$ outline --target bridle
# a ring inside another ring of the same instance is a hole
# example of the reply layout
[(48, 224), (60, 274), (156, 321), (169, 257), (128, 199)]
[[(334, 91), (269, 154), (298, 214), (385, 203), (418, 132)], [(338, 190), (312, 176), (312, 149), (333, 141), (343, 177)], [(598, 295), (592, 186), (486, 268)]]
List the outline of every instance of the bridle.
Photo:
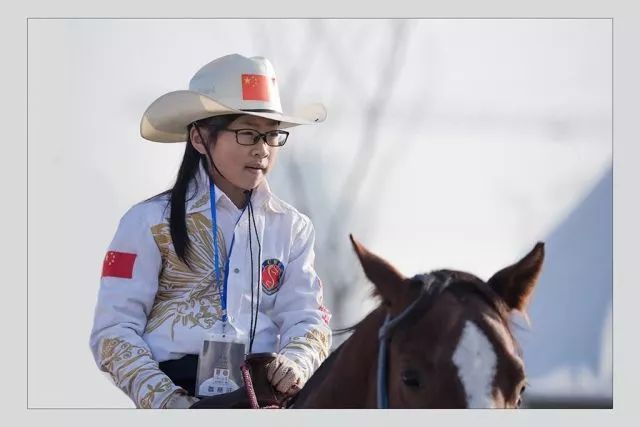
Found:
[[(422, 284), (418, 297), (410, 304), (398, 315), (392, 319), (389, 313), (386, 314), (385, 320), (378, 332), (378, 342), (377, 387), (377, 407), (381, 409), (388, 409), (388, 388), (387, 384), (388, 364), (388, 343), (390, 339), (392, 331), (403, 319), (407, 318), (417, 305), (423, 300), (435, 297), (444, 291), (452, 280), (451, 276), (447, 276), (444, 280), (440, 280), (433, 274), (415, 275), (412, 280), (421, 282)], [(430, 303), (425, 309), (425, 311), (432, 307)]]

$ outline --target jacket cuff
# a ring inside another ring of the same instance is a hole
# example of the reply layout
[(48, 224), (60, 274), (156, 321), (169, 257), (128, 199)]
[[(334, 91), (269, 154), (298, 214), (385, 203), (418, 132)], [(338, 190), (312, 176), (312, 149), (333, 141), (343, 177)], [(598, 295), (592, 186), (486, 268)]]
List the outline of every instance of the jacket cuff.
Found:
[(191, 407), (195, 403), (201, 399), (188, 395), (184, 389), (177, 389), (169, 398), (165, 404), (163, 409), (187, 409)]

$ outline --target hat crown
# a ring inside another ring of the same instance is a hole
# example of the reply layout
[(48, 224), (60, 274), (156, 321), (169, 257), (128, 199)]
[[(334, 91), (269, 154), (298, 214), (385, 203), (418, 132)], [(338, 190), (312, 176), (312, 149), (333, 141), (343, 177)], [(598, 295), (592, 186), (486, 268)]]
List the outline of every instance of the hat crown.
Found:
[(300, 125), (323, 123), (327, 116), (326, 108), (318, 102), (299, 109), (297, 116), (285, 115), (282, 110), (277, 80), (273, 66), (266, 58), (258, 56), (249, 58), (236, 54), (231, 54), (212, 61), (200, 68), (190, 80), (189, 90), (179, 90), (166, 93), (151, 103), (144, 113), (140, 125), (140, 135), (149, 141), (168, 142), (180, 142), (188, 140), (189, 124), (208, 117), (230, 114), (247, 114), (280, 122), (282, 129)]
[(268, 59), (261, 57), (254, 57), (248, 58), (238, 54), (230, 54), (214, 60), (200, 68), (189, 82), (189, 90), (208, 96), (229, 107), (240, 110), (269, 110), (277, 112), (282, 112), (278, 87), (274, 68)]

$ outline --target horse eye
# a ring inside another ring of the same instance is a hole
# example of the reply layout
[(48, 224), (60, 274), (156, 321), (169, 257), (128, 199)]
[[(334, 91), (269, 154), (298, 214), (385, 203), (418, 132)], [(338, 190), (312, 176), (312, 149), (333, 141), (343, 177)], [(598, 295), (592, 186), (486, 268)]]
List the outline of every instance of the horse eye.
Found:
[(407, 370), (403, 372), (401, 377), (404, 384), (408, 386), (413, 388), (417, 388), (420, 387), (420, 380), (418, 375), (416, 371), (411, 370)]

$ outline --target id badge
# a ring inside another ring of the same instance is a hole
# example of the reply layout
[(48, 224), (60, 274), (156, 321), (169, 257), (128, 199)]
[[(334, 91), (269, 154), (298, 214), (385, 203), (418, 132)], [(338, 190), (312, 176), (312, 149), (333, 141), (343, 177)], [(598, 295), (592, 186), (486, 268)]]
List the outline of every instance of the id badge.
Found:
[(198, 397), (203, 397), (232, 392), (239, 388), (243, 383), (240, 367), (244, 360), (246, 344), (244, 338), (231, 323), (218, 321), (214, 326), (212, 332), (205, 338), (199, 357), (196, 382), (196, 393)]

